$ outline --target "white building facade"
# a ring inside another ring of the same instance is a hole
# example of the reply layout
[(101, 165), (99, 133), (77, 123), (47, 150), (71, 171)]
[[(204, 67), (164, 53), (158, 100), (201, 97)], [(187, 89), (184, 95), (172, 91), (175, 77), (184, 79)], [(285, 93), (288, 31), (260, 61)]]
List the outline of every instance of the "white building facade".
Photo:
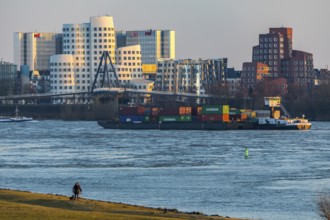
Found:
[(63, 55), (54, 55), (50, 57), (50, 63), (51, 71), (50, 75), (51, 85), (51, 93), (58, 94), (72, 93), (76, 91), (76, 87), (75, 86), (77, 82), (79, 83), (79, 80), (75, 80), (74, 63), (74, 56), (72, 55), (65, 55), (61, 54)]
[(120, 85), (127, 87), (132, 79), (141, 79), (143, 78), (142, 71), (142, 63), (141, 50), (140, 45), (133, 45), (135, 46), (130, 46), (118, 48), (116, 52), (116, 64), (115, 66), (117, 75)]
[[(116, 49), (115, 32), (112, 17), (105, 16), (99, 17), (90, 17), (90, 23), (78, 24), (63, 24), (63, 54), (52, 56), (50, 64), (51, 68), (50, 78), (51, 82), (51, 92), (55, 94), (59, 94), (75, 92), (86, 92), (90, 91), (96, 75), (101, 57), (104, 51), (108, 51), (116, 71), (120, 86), (129, 88), (129, 84), (132, 79), (142, 79), (142, 64), (141, 49), (140, 45), (127, 46)], [(98, 77), (96, 85), (101, 85), (102, 73)], [(114, 72), (110, 72), (110, 80), (115, 80)]]
[(116, 50), (115, 32), (113, 20), (112, 16), (99, 16), (90, 18), (90, 23), (76, 24), (63, 24), (63, 53), (72, 55), (75, 77), (75, 85), (76, 92), (85, 92), (90, 91), (103, 51), (109, 51), (112, 62), (115, 63), (115, 48)]

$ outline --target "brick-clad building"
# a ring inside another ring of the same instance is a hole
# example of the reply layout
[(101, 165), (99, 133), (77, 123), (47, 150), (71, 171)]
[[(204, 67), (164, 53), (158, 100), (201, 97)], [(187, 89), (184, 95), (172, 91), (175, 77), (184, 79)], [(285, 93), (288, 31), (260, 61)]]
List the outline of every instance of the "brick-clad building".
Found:
[[(269, 77), (276, 79), (282, 77), (286, 79), (288, 83), (294, 84), (297, 86), (305, 88), (305, 93), (310, 93), (314, 85), (313, 54), (297, 50), (293, 50), (293, 28), (281, 27), (279, 28), (270, 28), (268, 34), (259, 34), (259, 44), (253, 47), (252, 63), (243, 63), (242, 74), (241, 76), (243, 88), (253, 89), (258, 82), (263, 79), (263, 75)], [(263, 69), (269, 68), (267, 74), (258, 72), (257, 71), (261, 69), (261, 64), (264, 64)], [(257, 63), (261, 63), (259, 68), (255, 67)], [(282, 94), (288, 93), (286, 91), (279, 92)], [(259, 78), (257, 77), (259, 73)], [(260, 77), (261, 73), (262, 77)]]

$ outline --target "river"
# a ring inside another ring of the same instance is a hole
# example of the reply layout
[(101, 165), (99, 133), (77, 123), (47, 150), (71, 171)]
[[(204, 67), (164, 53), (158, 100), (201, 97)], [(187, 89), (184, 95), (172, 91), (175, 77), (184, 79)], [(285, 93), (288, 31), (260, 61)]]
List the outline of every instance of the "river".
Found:
[[(207, 214), (218, 214), (224, 216), (270, 220), (321, 219), (318, 214), (317, 201), (319, 195), (330, 190), (330, 122), (314, 122), (311, 130), (303, 131), (209, 131), (109, 130), (99, 127), (96, 122), (76, 121), (58, 121), (46, 120), (22, 123), (0, 123), (1, 138), (0, 149), (0, 188), (5, 188), (44, 193), (71, 195), (71, 190), (75, 182), (79, 181), (82, 187), (84, 198), (141, 205), (150, 207), (175, 208), (181, 211), (198, 211)], [(249, 148), (249, 157), (245, 159), (245, 147)]]

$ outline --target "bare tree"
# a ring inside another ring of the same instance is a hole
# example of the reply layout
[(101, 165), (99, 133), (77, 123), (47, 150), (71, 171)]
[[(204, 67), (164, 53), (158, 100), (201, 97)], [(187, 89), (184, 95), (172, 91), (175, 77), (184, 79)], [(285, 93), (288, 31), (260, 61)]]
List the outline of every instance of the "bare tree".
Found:
[(319, 196), (318, 200), (318, 204), (319, 213), (321, 217), (327, 220), (330, 220), (330, 195), (328, 194), (323, 194)]

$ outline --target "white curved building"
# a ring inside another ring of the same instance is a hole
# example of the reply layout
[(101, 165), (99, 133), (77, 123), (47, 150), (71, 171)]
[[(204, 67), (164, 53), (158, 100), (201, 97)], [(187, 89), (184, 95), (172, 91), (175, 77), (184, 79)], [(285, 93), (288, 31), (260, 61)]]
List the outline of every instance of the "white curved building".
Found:
[(74, 62), (74, 57), (71, 55), (65, 55), (61, 54), (63, 55), (54, 55), (50, 57), (50, 72), (51, 88), (51, 92), (55, 94), (57, 94), (70, 93), (75, 92), (75, 83)]
[(72, 54), (74, 65), (74, 70), (76, 77), (76, 92), (83, 92), (90, 91), (98, 66), (103, 51), (109, 51), (113, 64), (115, 61), (115, 50), (116, 46), (114, 25), (112, 16), (98, 16), (90, 18), (90, 23), (76, 24), (64, 24), (62, 29), (63, 33), (63, 54)]
[(120, 84), (124, 86), (128, 86), (128, 85), (132, 79), (141, 79), (143, 78), (142, 71), (142, 64), (141, 49), (140, 45), (133, 45), (135, 46), (130, 46), (118, 48), (116, 51), (116, 66), (115, 64), (116, 71), (118, 78)]

